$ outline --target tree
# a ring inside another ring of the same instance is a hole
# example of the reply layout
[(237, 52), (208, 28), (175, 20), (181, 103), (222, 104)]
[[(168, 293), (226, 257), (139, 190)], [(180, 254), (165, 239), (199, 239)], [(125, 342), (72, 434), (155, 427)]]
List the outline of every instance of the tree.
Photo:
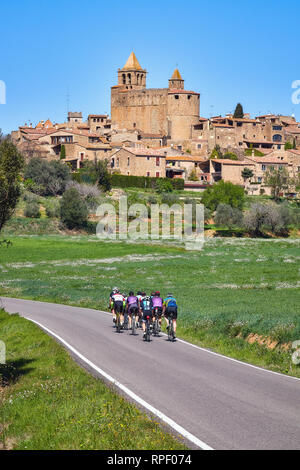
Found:
[(287, 150), (292, 149), (294, 148), (292, 143), (290, 143), (289, 141), (285, 143), (284, 149)]
[(188, 177), (188, 180), (191, 181), (198, 181), (198, 176), (197, 178), (196, 170), (194, 169), (192, 169)]
[(214, 149), (213, 149), (211, 153), (210, 158), (214, 159), (216, 158), (220, 159), (223, 158), (223, 154), (222, 154), (220, 146), (217, 144)]
[(242, 103), (238, 103), (236, 106), (235, 111), (233, 117), (236, 118), (240, 119), (241, 117), (241, 120), (244, 116), (243, 108), (241, 104)]
[(218, 225), (224, 226), (230, 229), (232, 229), (235, 227), (239, 227), (242, 225), (243, 215), (242, 211), (238, 209), (234, 208), (227, 204), (219, 204), (216, 211), (215, 218), (215, 224)]
[(253, 171), (250, 169), (246, 167), (242, 170), (242, 173), (241, 174), (244, 179), (245, 183), (247, 181), (245, 180), (252, 178), (254, 175)]
[(205, 207), (209, 208), (211, 210), (215, 211), (219, 204), (228, 204), (232, 207), (242, 209), (244, 204), (244, 197), (245, 193), (243, 188), (230, 182), (225, 182), (222, 180), (209, 187), (203, 192), (201, 200)]
[(65, 145), (63, 145), (61, 146), (60, 159), (62, 160), (66, 158), (66, 152)]
[(111, 176), (107, 168), (108, 164), (108, 160), (107, 159), (103, 160), (99, 160), (95, 159), (95, 170), (97, 175), (97, 179), (98, 185), (101, 188), (106, 192), (110, 190), (111, 188)]
[(243, 223), (245, 229), (251, 234), (258, 236), (263, 235), (266, 230), (278, 235), (282, 235), (287, 233), (288, 226), (292, 223), (293, 216), (289, 208), (285, 205), (267, 204), (256, 203), (251, 205), (251, 208), (245, 213)]
[(279, 200), (280, 196), (279, 195), (282, 190), (287, 190), (291, 184), (291, 180), (290, 180), (288, 172), (286, 168), (283, 168), (279, 169), (272, 169), (267, 171), (264, 178), (264, 182), (265, 186), (269, 186), (271, 188), (272, 196), (275, 200)]
[(67, 182), (71, 179), (70, 167), (58, 160), (47, 161), (38, 157), (35, 157), (30, 160), (25, 169), (24, 178), (32, 180), (36, 186), (33, 186), (31, 190), (43, 196), (62, 194), (65, 190)]
[(76, 228), (80, 228), (86, 224), (88, 215), (88, 211), (87, 207), (85, 203), (75, 188), (71, 188), (66, 190), (60, 202), (60, 217), (62, 222), (70, 229)]
[(0, 146), (0, 231), (6, 222), (11, 216), (15, 208), (20, 195), (20, 173), (24, 163), (23, 158), (15, 146), (7, 139), (3, 139), (1, 133)]

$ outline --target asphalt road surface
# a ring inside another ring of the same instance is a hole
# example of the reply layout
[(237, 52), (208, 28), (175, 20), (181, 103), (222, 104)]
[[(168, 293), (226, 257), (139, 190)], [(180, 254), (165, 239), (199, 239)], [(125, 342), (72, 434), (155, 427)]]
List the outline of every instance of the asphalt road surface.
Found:
[(64, 346), (71, 350), (73, 354), (83, 360), (87, 366), (91, 366), (98, 375), (115, 379), (119, 388), (143, 405), (160, 412), (163, 420), (168, 423), (167, 417), (176, 431), (185, 430), (191, 448), (236, 449), (300, 449), (300, 380), (272, 372), (230, 359), (179, 340), (174, 343), (168, 342), (166, 336), (154, 337), (150, 343), (143, 342), (141, 329), (134, 337), (128, 330), (118, 334), (113, 327), (111, 315), (100, 311), (48, 303), (2, 298), (3, 307), (10, 313), (18, 312), (23, 316), (37, 322), (64, 341)]

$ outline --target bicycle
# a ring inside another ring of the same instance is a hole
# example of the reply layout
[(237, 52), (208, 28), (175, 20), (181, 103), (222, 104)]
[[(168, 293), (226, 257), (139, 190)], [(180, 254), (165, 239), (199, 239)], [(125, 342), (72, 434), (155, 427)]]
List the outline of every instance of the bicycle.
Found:
[(150, 342), (151, 330), (151, 319), (150, 315), (147, 315), (146, 318), (146, 323), (145, 340), (146, 342)]
[(136, 334), (135, 333), (136, 327), (136, 318), (138, 315), (138, 308), (136, 307), (132, 307), (129, 312), (130, 317), (131, 315), (131, 320), (132, 326), (131, 324), (132, 335)]
[(158, 307), (155, 307), (154, 310), (153, 315), (155, 318), (154, 322), (153, 323), (153, 334), (154, 336), (158, 336), (160, 332), (159, 315)]
[(120, 318), (121, 313), (123, 313), (123, 311), (121, 307), (117, 306), (115, 309), (116, 317), (116, 329), (117, 333), (120, 333), (122, 328)]
[(170, 313), (168, 316), (169, 323), (168, 330), (168, 340), (172, 342), (176, 341), (175, 340), (175, 335), (173, 321), (173, 313)]

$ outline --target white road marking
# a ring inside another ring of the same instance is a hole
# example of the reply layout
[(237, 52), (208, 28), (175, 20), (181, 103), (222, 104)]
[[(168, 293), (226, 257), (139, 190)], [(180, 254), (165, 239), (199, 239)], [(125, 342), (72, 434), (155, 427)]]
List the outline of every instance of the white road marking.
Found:
[[(196, 437), (163, 413), (145, 401), (125, 386), (109, 375), (84, 356), (72, 346), (68, 343), (62, 338), (46, 327), (40, 323), (30, 318), (25, 316), (26, 319), (36, 324), (56, 338), (63, 344), (71, 351), (87, 364), (129, 396), (138, 403), (171, 427), (173, 429), (195, 445), (203, 450), (214, 450), (213, 448)], [(102, 313), (108, 313), (107, 311)]]
[[(284, 374), (274, 371), (269, 370), (262, 367), (253, 365), (249, 363), (238, 360), (221, 354), (202, 347), (196, 345), (187, 341), (183, 340), (179, 338), (176, 338), (176, 341), (180, 342), (189, 346), (205, 352), (225, 359), (256, 369), (265, 372), (281, 376), (282, 377), (288, 378), (300, 381), (300, 378), (297, 377)], [(112, 315), (108, 312), (103, 311), (99, 310), (99, 312), (106, 314), (111, 316)], [(165, 333), (161, 332), (162, 335), (167, 336)]]

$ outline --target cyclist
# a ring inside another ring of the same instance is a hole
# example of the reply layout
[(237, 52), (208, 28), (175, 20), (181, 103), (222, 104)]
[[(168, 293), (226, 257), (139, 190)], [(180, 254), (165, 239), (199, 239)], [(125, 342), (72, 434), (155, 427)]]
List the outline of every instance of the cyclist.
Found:
[(172, 312), (173, 319), (174, 339), (176, 338), (177, 317), (177, 303), (175, 298), (172, 293), (169, 293), (165, 299), (164, 298), (163, 307), (163, 313), (165, 317), (167, 325), (167, 330), (169, 327), (169, 317)]
[(146, 336), (146, 324), (147, 316), (152, 317), (151, 304), (151, 300), (150, 296), (145, 295), (142, 299), (141, 301), (142, 321), (143, 336), (144, 340)]
[(161, 322), (163, 306), (163, 300), (160, 295), (160, 291), (156, 291), (153, 296), (151, 302), (152, 302), (153, 320), (154, 323), (155, 319), (155, 310), (157, 310), (158, 316), (159, 325), (161, 328)]
[(126, 303), (126, 311), (128, 312), (129, 318), (129, 328), (133, 327), (132, 326), (132, 321), (138, 322), (138, 315), (139, 309), (138, 304), (138, 300), (137, 296), (135, 296), (133, 291), (130, 291)]
[(140, 323), (141, 321), (142, 314), (141, 309), (141, 303), (143, 296), (141, 291), (138, 291), (137, 294), (138, 303), (138, 307), (139, 313), (138, 312), (139, 318)]
[(112, 298), (114, 294), (118, 292), (118, 288), (116, 287), (115, 286), (112, 290), (111, 294), (110, 292), (109, 303), (109, 308), (111, 311), (113, 315), (113, 323), (117, 322), (116, 321), (116, 315), (114, 309), (114, 303)]
[(118, 312), (120, 315), (120, 323), (121, 327), (123, 327), (124, 321), (124, 296), (119, 291), (119, 289), (116, 290), (118, 291), (114, 293), (112, 297), (113, 305), (113, 309), (116, 316)]

